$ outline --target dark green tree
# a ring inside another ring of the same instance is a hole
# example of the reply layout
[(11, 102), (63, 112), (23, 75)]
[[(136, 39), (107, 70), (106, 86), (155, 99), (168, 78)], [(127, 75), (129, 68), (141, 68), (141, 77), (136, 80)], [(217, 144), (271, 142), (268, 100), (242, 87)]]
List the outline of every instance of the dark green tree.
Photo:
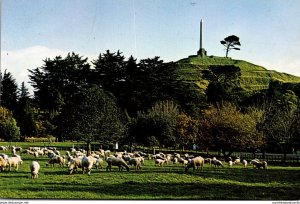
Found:
[(34, 109), (33, 108), (32, 99), (30, 98), (28, 90), (24, 84), (24, 82), (22, 82), (22, 84), (20, 88), (19, 93), (16, 111), (15, 113), (17, 122), (20, 128), (20, 130), (21, 138), (20, 136), (21, 141), (24, 141), (26, 136), (35, 136), (37, 135), (37, 131), (35, 121)]
[(39, 106), (43, 111), (47, 111), (54, 114), (58, 114), (62, 106), (68, 102), (78, 90), (87, 85), (90, 74), (90, 66), (88, 62), (88, 58), (84, 58), (74, 53), (70, 53), (64, 58), (58, 56), (53, 59), (48, 58), (44, 60), (44, 64), (42, 67), (31, 70), (29, 70), (30, 74), (29, 76), (31, 83), (34, 88), (35, 99), (37, 100)]
[(224, 40), (220, 41), (223, 46), (224, 44), (224, 46), (226, 50), (226, 59), (228, 56), (228, 52), (233, 49), (235, 50), (239, 50), (241, 49), (235, 46), (241, 46), (241, 44), (239, 40), (239, 37), (235, 36), (236, 35), (232, 35), (227, 37)]
[(209, 84), (206, 90), (207, 99), (209, 103), (217, 104), (218, 103), (223, 101), (227, 101), (235, 103), (237, 103), (241, 100), (242, 90), (240, 83), (240, 79), (241, 73), (240, 68), (235, 66), (211, 66), (206, 70), (202, 70), (203, 78), (209, 81)]
[(73, 98), (67, 106), (64, 106), (60, 115), (56, 117), (55, 122), (56, 126), (55, 135), (63, 139), (68, 139), (86, 142), (89, 149), (91, 142), (96, 141), (105, 144), (113, 143), (119, 141), (124, 134), (124, 126), (121, 120), (121, 114), (116, 104), (113, 96), (97, 86), (92, 86), (92, 87), (83, 89), (79, 92), (75, 94)]
[(105, 54), (100, 54), (98, 58), (92, 62), (94, 66), (94, 68), (92, 78), (92, 82), (98, 85), (101, 85), (102, 88), (113, 93), (113, 94), (117, 96), (119, 92), (119, 89), (123, 84), (125, 80), (125, 58), (120, 51), (117, 51), (117, 53), (111, 53), (108, 49)]
[(2, 97), (1, 95), (2, 105), (5, 107), (14, 112), (15, 108), (16, 110), (17, 101), (18, 87), (16, 81), (13, 77), (11, 73), (5, 70), (2, 80)]
[(156, 102), (162, 100), (168, 100), (174, 98), (175, 89), (177, 82), (175, 79), (175, 66), (171, 63), (165, 63), (157, 57), (145, 59), (141, 59), (139, 63), (131, 56), (127, 61), (120, 51), (112, 53), (108, 50), (105, 54), (100, 54), (97, 60), (93, 61), (94, 67), (92, 81), (96, 84), (111, 92), (116, 96), (118, 104), (122, 109), (127, 111), (131, 115), (135, 115), (137, 111), (144, 111), (148, 109)]
[(286, 162), (286, 153), (291, 152), (294, 145), (295, 139), (295, 135), (297, 135), (297, 128), (294, 127), (297, 123), (298, 115), (297, 107), (298, 103), (298, 98), (293, 91), (287, 89), (286, 93), (277, 96), (271, 105), (270, 109), (265, 112), (264, 121), (262, 121), (261, 128), (266, 136), (267, 138), (269, 149), (278, 149), (282, 152), (284, 156), (283, 161)]

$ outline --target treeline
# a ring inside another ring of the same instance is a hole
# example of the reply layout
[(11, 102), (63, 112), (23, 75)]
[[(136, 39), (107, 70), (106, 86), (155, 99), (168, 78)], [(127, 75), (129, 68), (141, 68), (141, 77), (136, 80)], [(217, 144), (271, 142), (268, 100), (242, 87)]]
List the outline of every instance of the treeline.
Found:
[(209, 82), (206, 92), (202, 93), (195, 88), (195, 84), (179, 80), (177, 73), (178, 67), (172, 62), (166, 63), (158, 57), (143, 59), (139, 61), (132, 56), (127, 59), (119, 51), (114, 53), (107, 51), (90, 63), (87, 58), (74, 53), (69, 53), (65, 58), (58, 56), (52, 59), (45, 59), (43, 66), (29, 70), (30, 82), (34, 89), (34, 96), (30, 97), (24, 82), (19, 89), (11, 73), (4, 72), (2, 82), (0, 125), (0, 138), (7, 141), (23, 141), (27, 136), (40, 137), (55, 136), (59, 141), (70, 140), (85, 140), (88, 146), (91, 142), (98, 142), (105, 145), (117, 142), (123, 145), (165, 146), (180, 148), (191, 148), (195, 145), (202, 150), (217, 150), (228, 156), (234, 151), (245, 150), (254, 152), (258, 150), (279, 151), (286, 153), (299, 148), (300, 120), (298, 96), (293, 88), (287, 89), (278, 82), (272, 82), (269, 89), (254, 93), (245, 92), (239, 84), (240, 68), (233, 66), (212, 66), (201, 72), (202, 77)]

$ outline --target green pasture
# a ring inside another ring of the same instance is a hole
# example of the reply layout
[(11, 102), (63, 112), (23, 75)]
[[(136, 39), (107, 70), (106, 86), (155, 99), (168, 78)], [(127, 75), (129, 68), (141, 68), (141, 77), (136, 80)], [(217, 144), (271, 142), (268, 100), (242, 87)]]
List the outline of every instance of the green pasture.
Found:
[(207, 85), (208, 84), (206, 80), (202, 79), (201, 75), (201, 71), (207, 69), (212, 65), (221, 65), (219, 66), (233, 65), (239, 67), (241, 70), (241, 75), (240, 80), (241, 86), (244, 90), (249, 92), (262, 90), (264, 89), (268, 89), (271, 80), (275, 80), (287, 83), (296, 84), (300, 82), (300, 78), (289, 74), (278, 72), (273, 70), (269, 70), (261, 66), (250, 63), (245, 61), (228, 58), (214, 56), (204, 57), (204, 58), (197, 56), (190, 56), (190, 57), (182, 59), (176, 62), (178, 78), (183, 81), (197, 84), (201, 93), (206, 89)]
[[(93, 169), (90, 175), (83, 174), (79, 171), (72, 175), (68, 175), (67, 167), (61, 167), (56, 164), (54, 167), (46, 167), (47, 157), (41, 157), (37, 158), (41, 166), (40, 174), (38, 179), (34, 180), (30, 178), (29, 164), (35, 158), (31, 155), (22, 155), (23, 163), (18, 171), (12, 170), (11, 172), (5, 171), (0, 173), (0, 197), (6, 199), (14, 198), (19, 199), (88, 199), (104, 200), (111, 199), (115, 200), (140, 199), (145, 200), (166, 199), (209, 200), (300, 200), (300, 167), (270, 166), (268, 170), (258, 169), (253, 169), (250, 165), (246, 170), (240, 166), (236, 166), (229, 168), (226, 163), (224, 168), (213, 168), (206, 164), (203, 171), (199, 171), (193, 172), (191, 168), (186, 174), (184, 168), (180, 165), (169, 164), (163, 167), (156, 167), (153, 160), (146, 160), (142, 170), (138, 172), (132, 169), (129, 172), (125, 171), (119, 172), (116, 166), (110, 173), (105, 171), (106, 164), (104, 161), (104, 169)], [(5, 153), (11, 155), (10, 151)]]

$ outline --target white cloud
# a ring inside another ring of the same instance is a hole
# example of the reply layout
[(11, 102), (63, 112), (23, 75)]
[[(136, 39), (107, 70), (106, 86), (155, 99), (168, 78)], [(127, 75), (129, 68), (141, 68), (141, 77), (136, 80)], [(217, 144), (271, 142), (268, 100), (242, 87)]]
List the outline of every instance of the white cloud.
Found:
[[(31, 94), (33, 94), (33, 89), (29, 83), (29, 79), (28, 75), (29, 75), (28, 69), (34, 69), (40, 67), (44, 64), (43, 60), (47, 58), (53, 58), (60, 55), (64, 57), (68, 54), (69, 51), (62, 50), (58, 49), (52, 49), (47, 47), (41, 46), (34, 46), (23, 49), (7, 51), (1, 51), (1, 64), (2, 62), (1, 71), (4, 72), (5, 68), (7, 71), (12, 73), (13, 76), (17, 81), (19, 88), (21, 84), (24, 81)], [(96, 55), (83, 55), (84, 56), (89, 57), (90, 60), (96, 58)]]
[(279, 59), (274, 59), (270, 61), (258, 61), (256, 64), (260, 65), (268, 69), (269, 70), (275, 70), (279, 72), (287, 73), (292, 75), (299, 76), (300, 78), (300, 59), (296, 59), (280, 58), (281, 59), (277, 58)]
[(40, 46), (32, 46), (34, 47), (29, 47), (24, 49), (7, 51), (2, 51), (1, 54), (1, 59), (2, 67), (1, 65), (1, 70), (3, 73), (5, 69), (13, 75), (17, 82), (19, 87), (20, 87), (21, 83), (24, 81), (31, 94), (33, 93), (33, 89), (29, 83), (28, 84), (29, 80), (28, 73), (29, 75), (28, 69), (33, 69), (39, 67), (43, 65), (43, 60), (47, 58), (52, 58), (59, 55), (64, 55), (68, 53), (65, 51), (60, 50), (56, 49), (51, 49), (46, 47)]

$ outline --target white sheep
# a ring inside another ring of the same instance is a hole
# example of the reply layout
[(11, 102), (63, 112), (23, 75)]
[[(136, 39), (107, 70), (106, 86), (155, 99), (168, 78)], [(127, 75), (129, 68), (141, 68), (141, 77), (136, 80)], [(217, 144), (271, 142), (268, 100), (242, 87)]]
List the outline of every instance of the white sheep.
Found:
[(86, 173), (89, 175), (90, 175), (92, 168), (94, 164), (94, 160), (93, 157), (88, 157), (84, 156), (82, 159), (82, 172), (83, 174)]
[(6, 160), (8, 159), (8, 155), (4, 154), (5, 153), (0, 153), (0, 157), (1, 157)]
[(242, 162), (243, 168), (247, 168), (247, 164), (248, 164), (247, 160), (242, 160)]
[(5, 146), (0, 146), (0, 150), (5, 151), (7, 151), (8, 148)]
[(95, 165), (96, 169), (100, 169), (98, 168), (102, 169), (103, 161), (103, 159), (99, 157), (99, 158), (96, 159), (96, 161)]
[(9, 157), (7, 160), (7, 164), (9, 168), (9, 171), (11, 171), (11, 167), (14, 167), (17, 172), (18, 170), (19, 165), (21, 162), (19, 157)]
[(216, 159), (215, 157), (211, 160), (211, 164), (215, 167), (219, 166), (224, 167), (221, 161)]
[(255, 158), (256, 159), (251, 160), (250, 163), (251, 164), (253, 165), (253, 169), (254, 167), (254, 163), (261, 162), (259, 160)]
[(51, 157), (49, 161), (48, 161), (46, 165), (49, 166), (49, 165), (51, 166), (52, 164), (53, 168), (55, 163), (56, 163), (63, 167), (65, 162), (65, 159), (61, 156), (53, 156), (55, 157)]
[(141, 170), (141, 168), (142, 164), (140, 158), (142, 157), (139, 157), (135, 158), (131, 158), (131, 161), (130, 159), (129, 164), (133, 166), (136, 171)]
[(238, 157), (234, 159), (233, 163), (236, 164), (240, 164), (241, 162), (241, 161), (239, 157)]
[(162, 167), (166, 162), (167, 164), (167, 160), (163, 159), (155, 159), (155, 166), (161, 166)]
[(204, 163), (204, 159), (200, 156), (199, 156), (197, 157), (196, 157), (192, 159), (191, 160), (185, 168), (186, 173), (190, 167), (191, 168), (192, 166), (193, 170), (194, 172), (196, 168), (198, 171), (199, 166), (201, 171), (203, 170)]
[(233, 164), (233, 162), (234, 161), (230, 160), (228, 162), (229, 167), (232, 168)]
[(253, 164), (254, 170), (255, 168), (259, 169), (260, 168), (267, 169), (267, 162), (265, 161), (260, 162), (258, 161), (252, 160), (251, 163)]
[(7, 160), (5, 159), (1, 156), (0, 157), (0, 171), (2, 171), (6, 168), (7, 164)]
[(18, 147), (12, 146), (12, 150), (16, 151), (17, 152), (21, 152), (22, 151), (22, 147)]
[(181, 158), (178, 158), (178, 162), (184, 166), (188, 165), (189, 161), (185, 159)]
[(71, 174), (79, 168), (82, 168), (82, 157), (77, 157), (79, 158), (71, 158), (71, 160), (70, 160), (68, 168), (69, 174)]
[(212, 162), (211, 164), (212, 159), (210, 158), (206, 158), (205, 157), (204, 162), (210, 164), (208, 165), (212, 166)]
[(20, 155), (14, 154), (13, 157), (17, 157), (19, 160), (19, 165), (22, 165), (23, 164), (23, 160), (22, 160)]
[(106, 166), (106, 171), (110, 170), (111, 172), (111, 167), (113, 166), (117, 166), (119, 167), (119, 171), (123, 171), (122, 170), (124, 166), (128, 172), (130, 169), (126, 162), (121, 158), (109, 157), (106, 160), (106, 161), (108, 164), (107, 168)]
[(36, 161), (32, 161), (30, 165), (31, 177), (33, 179), (38, 178), (39, 173), (40, 169), (40, 166), (38, 162)]

